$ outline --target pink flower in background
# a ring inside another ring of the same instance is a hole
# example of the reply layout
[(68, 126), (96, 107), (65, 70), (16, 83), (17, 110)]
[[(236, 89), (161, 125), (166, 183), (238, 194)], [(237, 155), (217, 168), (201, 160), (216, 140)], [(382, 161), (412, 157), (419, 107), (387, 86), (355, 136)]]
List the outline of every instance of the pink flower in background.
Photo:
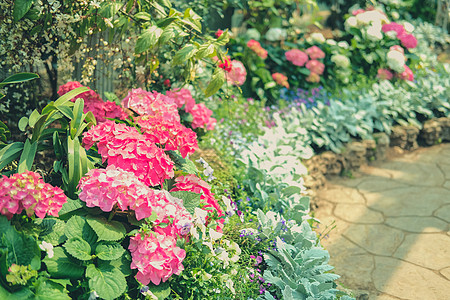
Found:
[(139, 233), (130, 239), (130, 243), (128, 248), (132, 256), (131, 269), (139, 270), (135, 277), (142, 285), (147, 285), (151, 282), (158, 286), (161, 282), (165, 282), (174, 274), (179, 275), (184, 269), (182, 262), (186, 256), (186, 251), (176, 246), (176, 235), (171, 226), (165, 228), (155, 227), (151, 234)]
[(404, 70), (403, 72), (398, 74), (399, 78), (403, 80), (413, 81), (414, 79), (414, 75), (411, 69), (405, 64), (404, 66)]
[(289, 88), (288, 77), (280, 73), (273, 73), (272, 76), (273, 80), (278, 84), (287, 88)]
[(256, 53), (260, 58), (265, 59), (267, 58), (268, 54), (267, 50), (266, 50), (263, 48), (262, 47), (258, 41), (252, 39), (247, 42), (247, 47), (248, 47)]
[(222, 35), (224, 31), (220, 29), (218, 29), (215, 34), (215, 37), (218, 38)]
[(324, 64), (317, 60), (311, 60), (306, 63), (306, 68), (310, 70), (311, 72), (316, 74), (319, 75), (323, 74), (325, 66)]
[(206, 107), (204, 103), (198, 103), (200, 104), (195, 104), (191, 111), (189, 112), (192, 114), (193, 118), (191, 125), (193, 129), (198, 128), (204, 128), (207, 130), (213, 130), (217, 122), (216, 119), (211, 117), (212, 113), (212, 111)]
[(363, 9), (359, 9), (352, 11), (352, 15), (355, 16), (359, 14), (363, 13), (366, 11)]
[(308, 55), (304, 52), (300, 50), (296, 49), (294, 49), (287, 51), (285, 54), (286, 59), (296, 66), (303, 66), (308, 60)]
[(316, 59), (320, 59), (325, 57), (325, 53), (318, 47), (317, 46), (313, 46), (305, 50), (305, 51), (309, 56), (312, 60)]
[(167, 91), (166, 94), (167, 96), (174, 99), (176, 104), (178, 108), (182, 108), (184, 104), (185, 106), (185, 111), (188, 112), (192, 109), (195, 104), (195, 100), (193, 98), (191, 93), (188, 89), (182, 88), (180, 89)]
[(309, 76), (306, 79), (306, 81), (314, 83), (316, 83), (320, 82), (320, 77), (317, 73), (311, 72)]
[(404, 47), (408, 49), (411, 49), (416, 47), (418, 43), (417, 39), (411, 34), (403, 33), (399, 35), (398, 36), (398, 37)]
[(234, 61), (231, 61), (231, 69), (227, 74), (226, 72), (227, 81), (228, 83), (233, 85), (240, 86), (246, 81), (246, 77), (247, 73), (245, 68), (242, 62), (236, 60), (232, 60)]
[(224, 60), (219, 63), (218, 67), (223, 69), (227, 72), (230, 72), (232, 68), (231, 61), (229, 57), (226, 57)]
[(393, 22), (392, 22), (388, 24), (384, 24), (382, 27), (382, 31), (385, 33), (389, 31), (395, 31), (397, 34), (397, 36), (402, 34), (406, 31), (405, 30), (403, 26), (403, 25)]
[(393, 73), (387, 69), (385, 69), (380, 68), (377, 72), (377, 78), (384, 80), (391, 80), (393, 77)]
[(44, 182), (39, 174), (31, 171), (26, 171), (19, 174), (13, 174), (9, 178), (4, 175), (0, 177), (0, 213), (7, 216), (10, 220), (14, 214), (20, 214), (24, 209), (30, 218), (34, 213), (38, 218), (43, 218), (47, 215), (58, 217), (58, 214), (61, 209), (63, 204), (67, 201), (67, 198), (61, 189)]
[(401, 46), (397, 45), (392, 46), (390, 47), (390, 51), (397, 51), (403, 54), (404, 54), (404, 50)]

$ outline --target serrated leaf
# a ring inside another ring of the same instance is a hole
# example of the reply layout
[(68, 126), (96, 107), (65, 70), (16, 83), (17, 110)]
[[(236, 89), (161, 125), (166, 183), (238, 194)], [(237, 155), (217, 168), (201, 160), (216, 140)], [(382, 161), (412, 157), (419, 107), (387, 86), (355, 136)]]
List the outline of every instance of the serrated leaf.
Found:
[(100, 260), (98, 265), (100, 268), (103, 264), (110, 265), (118, 269), (126, 276), (132, 275), (132, 271), (130, 267), (131, 261), (131, 257), (129, 253), (130, 252), (124, 252), (126, 253), (120, 257), (122, 258), (110, 261), (104, 261)]
[(35, 224), (36, 222), (41, 230), (42, 230), (38, 237), (42, 238), (45, 241), (52, 244), (54, 246), (56, 246), (63, 243), (67, 238), (64, 233), (64, 231), (66, 224), (64, 221), (54, 218), (46, 218), (44, 219), (35, 219)]
[(86, 270), (86, 277), (89, 278), (89, 286), (91, 289), (96, 291), (99, 297), (107, 300), (111, 299), (115, 299), (124, 293), (127, 285), (125, 277), (120, 270), (111, 266), (106, 265), (102, 265), (97, 269), (94, 264), (89, 264)]
[(35, 300), (68, 300), (73, 299), (67, 294), (67, 290), (60, 284), (44, 277), (40, 277), (35, 284)]
[(60, 218), (66, 217), (64, 215), (68, 214), (80, 208), (84, 207), (83, 203), (81, 200), (77, 199), (72, 199), (68, 198), (66, 203), (64, 203), (61, 209), (58, 214)]
[(67, 240), (67, 241), (64, 245), (64, 247), (69, 254), (78, 259), (83, 261), (90, 260), (92, 259), (91, 252), (91, 248), (89, 244), (85, 241), (82, 239), (78, 237), (74, 237)]
[(168, 282), (162, 282), (158, 285), (150, 284), (148, 285), (149, 289), (158, 299), (159, 300), (163, 300), (167, 298), (170, 294), (171, 290), (170, 285)]
[(126, 230), (123, 224), (117, 221), (107, 221), (106, 218), (100, 217), (94, 218), (96, 217), (88, 217), (86, 220), (87, 222), (97, 235), (99, 241), (117, 241), (125, 237)]
[(212, 54), (214, 53), (215, 48), (213, 44), (211, 44), (207, 43), (200, 46), (197, 52), (195, 57), (198, 59), (202, 59), (208, 57)]
[(188, 44), (176, 52), (173, 58), (173, 64), (175, 65), (184, 63), (186, 61), (194, 56), (197, 51), (197, 49), (192, 44)]
[(95, 253), (99, 259), (106, 260), (116, 260), (118, 259), (124, 254), (125, 250), (119, 243), (109, 242), (101, 242), (101, 243), (97, 245), (95, 252)]
[(176, 198), (183, 200), (183, 204), (187, 211), (191, 213), (191, 214), (195, 214), (194, 213), (195, 208), (200, 206), (200, 199), (201, 195), (197, 193), (186, 191), (177, 191), (175, 192), (171, 192), (170, 195)]
[(157, 42), (163, 31), (162, 29), (158, 27), (154, 25), (144, 31), (139, 37), (136, 43), (135, 49), (135, 53), (138, 54), (142, 53), (150, 49), (154, 46), (155, 46)]
[(82, 277), (84, 273), (85, 268), (81, 266), (73, 259), (67, 256), (62, 247), (57, 247), (53, 248), (54, 254), (52, 258), (47, 257), (43, 261), (47, 267), (47, 271), (55, 278), (60, 278), (67, 279), (65, 278), (74, 279), (78, 279)]
[(225, 82), (226, 80), (225, 75), (225, 71), (217, 66), (212, 76), (211, 82), (208, 85), (205, 91), (205, 97), (209, 97), (216, 93), (222, 86)]
[(65, 234), (69, 239), (77, 237), (84, 240), (90, 244), (94, 244), (97, 240), (97, 236), (95, 232), (88, 223), (84, 217), (74, 215), (67, 222), (65, 228)]

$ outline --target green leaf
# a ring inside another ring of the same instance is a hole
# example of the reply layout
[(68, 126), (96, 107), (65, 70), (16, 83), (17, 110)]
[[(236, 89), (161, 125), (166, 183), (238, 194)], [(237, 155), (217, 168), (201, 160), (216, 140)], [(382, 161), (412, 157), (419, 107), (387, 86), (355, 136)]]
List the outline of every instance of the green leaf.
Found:
[(125, 277), (120, 270), (111, 266), (106, 265), (102, 265), (97, 269), (94, 264), (89, 264), (86, 270), (86, 277), (89, 278), (89, 286), (91, 290), (95, 290), (99, 296), (99, 297), (107, 300), (112, 299), (116, 299), (125, 292), (127, 286)]
[(20, 156), (20, 154), (24, 147), (24, 143), (20, 142), (17, 142), (9, 144), (1, 149), (0, 150), (0, 170), (4, 168), (7, 165)]
[(89, 225), (84, 217), (78, 216), (73, 216), (67, 221), (65, 229), (65, 234), (69, 239), (77, 237), (84, 240), (90, 244), (94, 244), (97, 240), (97, 236), (93, 229)]
[(54, 104), (56, 107), (64, 105), (69, 101), (77, 96), (82, 93), (91, 90), (87, 87), (79, 87), (65, 94), (56, 100)]
[(24, 145), (24, 146), (19, 162), (17, 171), (18, 173), (22, 173), (26, 171), (27, 170), (31, 170), (36, 152), (37, 148), (37, 142), (33, 142), (33, 143), (28, 139), (27, 139)]
[(205, 97), (209, 97), (216, 93), (222, 86), (225, 82), (226, 80), (225, 75), (225, 71), (217, 66), (212, 76), (211, 82), (208, 85), (205, 91)]
[(117, 241), (125, 237), (126, 230), (123, 224), (117, 221), (107, 221), (106, 218), (100, 217), (94, 218), (96, 217), (88, 217), (86, 220), (87, 222), (96, 233), (99, 241)]
[(189, 59), (194, 56), (197, 51), (197, 49), (192, 44), (188, 44), (186, 45), (178, 51), (175, 54), (173, 58), (173, 63), (174, 65), (181, 64), (188, 60)]
[(185, 191), (178, 191), (174, 192), (171, 192), (170, 195), (176, 198), (183, 200), (183, 204), (187, 211), (191, 213), (191, 214), (195, 214), (194, 213), (195, 208), (200, 206), (200, 200), (201, 194)]
[(77, 199), (72, 199), (68, 198), (66, 203), (64, 203), (60, 211), (59, 212), (59, 217), (62, 218), (66, 218), (65, 214), (66, 215), (79, 209), (83, 207), (84, 207), (83, 203), (81, 200)]
[(72, 139), (74, 139), (78, 132), (83, 130), (79, 127), (81, 127), (81, 125), (84, 120), (83, 107), (84, 109), (84, 101), (82, 98), (78, 98), (75, 103), (73, 109), (73, 114), (74, 116), (70, 123), (70, 132)]
[(29, 126), (33, 128), (37, 121), (40, 119), (41, 115), (35, 108), (31, 114), (29, 118)]
[(52, 258), (46, 257), (43, 261), (47, 267), (47, 271), (53, 276), (51, 277), (67, 279), (65, 278), (74, 279), (78, 279), (82, 277), (84, 273), (85, 268), (79, 265), (77, 261), (67, 256), (62, 247), (56, 247), (52, 250), (54, 250), (54, 254)]
[(4, 123), (0, 121), (0, 145), (2, 142), (4, 143), (8, 142), (7, 141), (11, 136), (9, 128)]
[(163, 300), (167, 298), (170, 294), (171, 290), (170, 285), (168, 282), (162, 282), (158, 285), (150, 284), (148, 285), (149, 289), (158, 299), (159, 300)]
[(135, 49), (135, 53), (138, 54), (142, 53), (152, 48), (157, 42), (163, 31), (163, 30), (154, 25), (153, 25), (142, 33), (139, 37), (136, 43)]
[[(0, 87), (1, 87), (7, 84), (11, 84), (23, 82), (31, 80), (36, 78), (40, 78), (38, 74), (30, 73), (17, 73), (19, 74), (15, 74), (8, 77), (1, 82), (0, 83)], [(20, 0), (23, 1), (28, 1), (26, 0)], [(19, 2), (20, 1), (16, 1), (15, 3)], [(29, 1), (31, 0), (27, 0)]]
[(13, 13), (14, 21), (17, 22), (24, 17), (31, 7), (34, 1), (35, 0), (15, 0), (14, 3), (14, 8)]
[(71, 120), (74, 118), (73, 112), (71, 108), (69, 106), (65, 105), (60, 105), (56, 107), (64, 116)]
[(215, 49), (214, 45), (210, 43), (206, 43), (206, 44), (201, 45), (198, 50), (195, 57), (198, 59), (202, 59), (208, 57), (213, 54)]
[(25, 117), (23, 117), (19, 120), (18, 125), (19, 130), (23, 132), (25, 131), (28, 124), (29, 119), (28, 118), (24, 116)]
[(78, 237), (73, 237), (68, 240), (64, 245), (64, 247), (69, 254), (78, 259), (83, 261), (90, 260), (92, 259), (91, 252), (91, 248), (89, 244), (85, 241), (82, 239)]
[(108, 100), (114, 102), (119, 105), (120, 105), (121, 101), (116, 94), (115, 94), (111, 92), (104, 92), (105, 95)]
[(98, 264), (100, 268), (103, 264), (108, 264), (118, 269), (126, 276), (132, 275), (132, 271), (130, 267), (131, 261), (131, 257), (129, 253), (130, 252), (124, 252), (126, 253), (120, 257), (122, 258), (110, 261), (106, 261), (100, 260)]
[(5, 300), (30, 300), (34, 299), (34, 295), (29, 288), (23, 288), (18, 291), (17, 291), (12, 294), (0, 285), (0, 299)]
[(96, 248), (95, 253), (99, 259), (106, 260), (116, 260), (120, 258), (126, 250), (118, 243), (112, 242), (101, 242)]
[(34, 223), (38, 224), (39, 228), (42, 230), (38, 237), (42, 238), (45, 241), (52, 244), (54, 246), (56, 246), (63, 243), (67, 238), (64, 232), (66, 224), (64, 221), (54, 218), (47, 218), (43, 219), (37, 218)]
[(36, 291), (35, 294), (35, 300), (68, 300), (73, 299), (66, 293), (68, 292), (62, 285), (44, 277), (40, 277), (35, 284)]
[(136, 19), (140, 19), (146, 21), (150, 21), (152, 18), (150, 14), (146, 12), (139, 12), (134, 15), (134, 16)]
[(76, 197), (75, 193), (77, 189), (77, 186), (82, 176), (82, 169), (80, 156), (80, 152), (85, 151), (82, 147), (80, 143), (78, 137), (73, 140), (69, 137), (67, 138), (68, 152), (68, 160), (69, 168), (68, 177), (69, 175), (68, 182), (68, 196), (72, 198)]

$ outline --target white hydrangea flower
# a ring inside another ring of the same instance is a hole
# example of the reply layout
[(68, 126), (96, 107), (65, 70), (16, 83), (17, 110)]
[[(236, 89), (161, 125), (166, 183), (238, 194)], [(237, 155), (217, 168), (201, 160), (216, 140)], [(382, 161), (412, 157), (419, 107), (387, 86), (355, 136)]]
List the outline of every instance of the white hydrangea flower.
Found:
[(248, 39), (250, 40), (251, 39), (259, 41), (261, 37), (261, 35), (257, 29), (251, 28), (250, 30), (249, 28), (245, 34), (247, 38)]
[(279, 28), (270, 28), (267, 32), (265, 36), (265, 38), (269, 41), (273, 42), (283, 40), (287, 37), (287, 33), (285, 29)]
[(336, 54), (331, 56), (331, 61), (335, 63), (336, 65), (337, 66), (341, 68), (346, 68), (350, 66), (350, 61), (348, 57), (344, 55), (338, 54)]
[(358, 25), (358, 23), (356, 17), (352, 16), (353, 17), (349, 17), (345, 22), (344, 25), (346, 30), (348, 30), (350, 28), (359, 26)]
[(388, 67), (398, 73), (400, 73), (404, 71), (405, 57), (401, 52), (393, 50), (392, 50), (387, 53), (387, 63)]
[(44, 241), (43, 240), (41, 244), (39, 244), (39, 248), (43, 251), (47, 252), (48, 257), (51, 258), (54, 256), (53, 245)]
[(345, 41), (341, 41), (337, 43), (338, 46), (344, 49), (348, 49), (349, 48), (349, 44)]
[(325, 38), (322, 33), (314, 32), (315, 33), (311, 33), (310, 36), (311, 40), (314, 42), (320, 43), (324, 43), (325, 42)]
[(381, 26), (373, 25), (372, 25), (368, 27), (366, 32), (367, 34), (367, 38), (372, 41), (378, 41), (382, 39), (383, 37), (382, 31), (381, 30)]
[(404, 21), (403, 23), (404, 29), (407, 31), (405, 32), (411, 33), (413, 32), (415, 28), (414, 25), (413, 25), (410, 23), (406, 21)]
[(337, 45), (337, 42), (335, 40), (331, 39), (327, 39), (326, 42), (327, 44), (333, 46)]

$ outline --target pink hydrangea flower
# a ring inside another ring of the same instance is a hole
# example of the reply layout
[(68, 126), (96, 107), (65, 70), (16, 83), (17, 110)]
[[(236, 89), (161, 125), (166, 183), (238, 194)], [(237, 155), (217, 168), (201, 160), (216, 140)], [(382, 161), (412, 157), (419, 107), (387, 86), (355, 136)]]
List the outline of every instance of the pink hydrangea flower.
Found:
[(105, 122), (93, 127), (84, 133), (83, 143), (88, 150), (92, 145), (97, 144), (98, 151), (102, 158), (104, 163), (107, 159), (109, 165), (114, 165), (126, 171), (133, 172), (139, 179), (148, 185), (154, 186), (162, 184), (164, 180), (174, 177), (173, 163), (169, 157), (165, 154), (163, 149), (157, 147), (149, 136), (140, 134), (136, 128), (127, 126), (124, 124), (117, 124), (111, 121), (105, 121)]
[(247, 42), (247, 47), (248, 47), (256, 53), (260, 58), (265, 59), (267, 58), (268, 54), (267, 50), (264, 49), (258, 41), (252, 39)]
[(398, 77), (402, 80), (414, 81), (414, 75), (411, 69), (405, 64), (404, 66), (404, 70), (403, 72), (398, 74)]
[(182, 108), (184, 104), (185, 106), (185, 111), (188, 112), (192, 109), (195, 104), (195, 100), (192, 96), (191, 92), (187, 89), (181, 88), (183, 89), (167, 91), (166, 95), (174, 100), (178, 108)]
[(11, 219), (14, 214), (20, 214), (24, 209), (30, 218), (34, 213), (38, 218), (43, 218), (47, 215), (58, 217), (58, 214), (61, 209), (63, 204), (67, 201), (67, 198), (61, 189), (44, 182), (39, 174), (31, 171), (26, 171), (22, 173), (13, 175), (9, 178), (3, 175), (0, 179), (0, 213)]
[(405, 32), (403, 25), (393, 22), (392, 22), (388, 24), (384, 24), (382, 27), (382, 31), (385, 33), (389, 31), (393, 31), (397, 33), (397, 37)]
[(226, 72), (226, 76), (228, 83), (233, 85), (240, 86), (246, 81), (246, 77), (247, 73), (245, 68), (242, 62), (236, 60), (232, 60), (234, 61), (231, 61), (231, 69), (227, 74)]
[(363, 13), (366, 11), (363, 9), (359, 9), (352, 11), (352, 15), (355, 16), (359, 14)]
[(131, 269), (137, 269), (138, 271), (135, 278), (143, 285), (147, 285), (151, 282), (158, 286), (161, 282), (165, 282), (174, 274), (179, 275), (184, 269), (182, 262), (186, 256), (186, 251), (176, 246), (176, 238), (172, 228), (168, 227), (164, 228), (156, 227), (150, 234), (140, 233), (130, 239), (130, 244), (128, 248), (132, 257)]
[(280, 73), (273, 73), (272, 76), (273, 80), (278, 84), (287, 88), (289, 88), (288, 77)]
[(414, 48), (417, 46), (418, 42), (414, 35), (406, 33), (401, 33), (403, 34), (398, 35), (398, 37), (401, 43), (405, 48), (410, 49)]
[(220, 29), (218, 29), (215, 34), (215, 37), (218, 38), (222, 35), (224, 31)]
[(206, 107), (204, 103), (198, 103), (200, 104), (195, 104), (191, 111), (189, 112), (193, 115), (193, 120), (191, 124), (192, 128), (204, 128), (207, 130), (213, 130), (217, 121), (216, 119), (211, 117), (212, 113), (212, 111)]
[(317, 73), (311, 72), (309, 76), (306, 79), (306, 81), (314, 83), (316, 83), (320, 82), (320, 77)]
[(387, 69), (379, 68), (377, 74), (377, 78), (378, 78), (382, 80), (391, 80), (393, 77), (393, 73)]
[(324, 64), (317, 60), (311, 60), (306, 63), (306, 68), (310, 70), (311, 72), (316, 74), (319, 75), (323, 74), (325, 66)]
[(314, 46), (311, 47), (305, 50), (305, 51), (309, 56), (312, 60), (324, 58), (325, 57), (325, 53), (318, 47), (314, 45)]
[(296, 66), (304, 66), (305, 64), (308, 60), (308, 55), (304, 52), (300, 50), (296, 49), (294, 49), (287, 51), (285, 54), (286, 59)]
[(135, 112), (140, 115), (154, 115), (161, 116), (170, 121), (176, 122), (180, 122), (180, 118), (178, 113), (176, 101), (172, 98), (157, 92), (148, 92), (139, 88), (130, 91), (127, 96), (122, 101), (122, 107), (131, 109)]

